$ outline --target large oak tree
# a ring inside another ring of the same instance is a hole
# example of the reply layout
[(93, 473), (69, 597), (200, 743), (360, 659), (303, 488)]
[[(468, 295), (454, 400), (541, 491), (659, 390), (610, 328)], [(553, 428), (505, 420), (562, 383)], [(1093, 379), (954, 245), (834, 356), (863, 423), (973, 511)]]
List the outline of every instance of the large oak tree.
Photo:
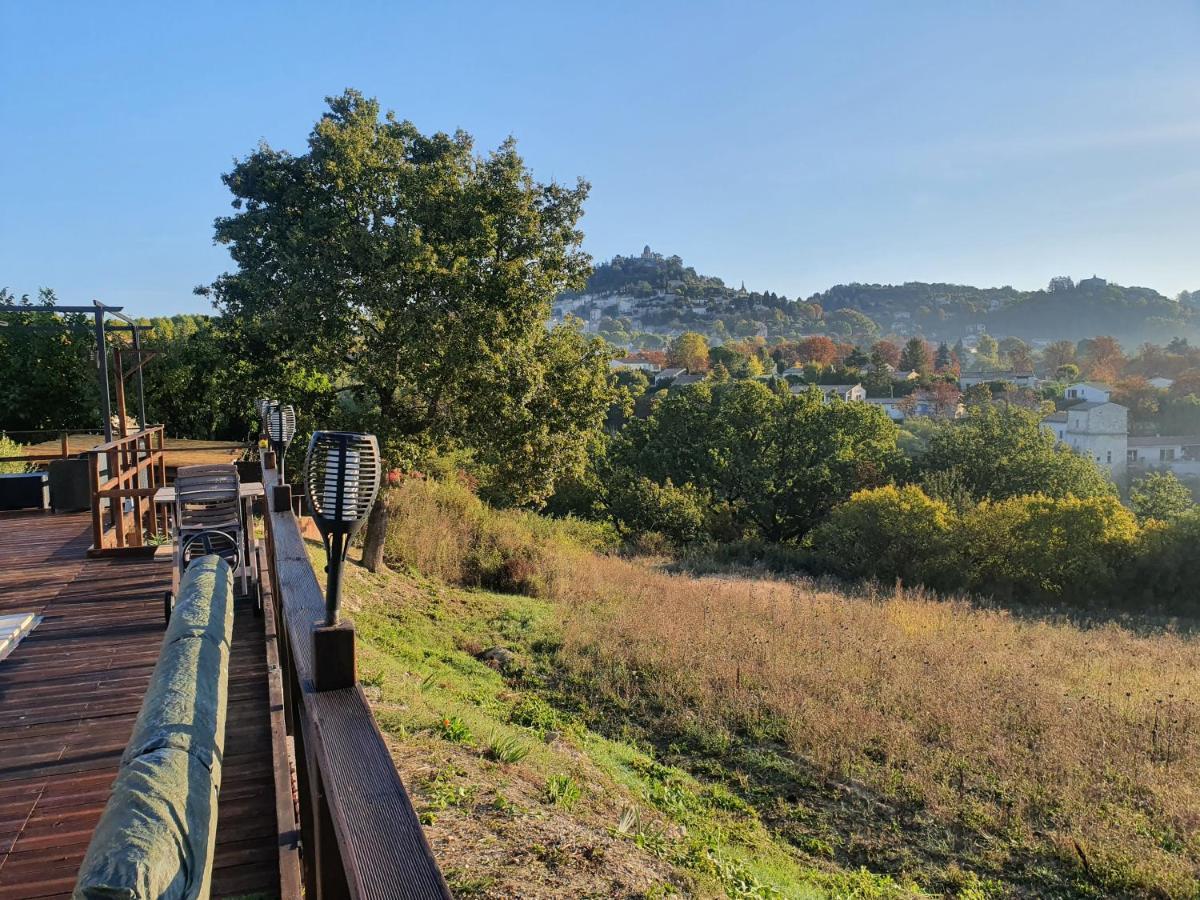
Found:
[(297, 156), (262, 145), (223, 177), (234, 197), (235, 213), (216, 222), (216, 241), (228, 247), (237, 268), (205, 289), (269, 372), (312, 373), (309, 383), (327, 384), (347, 425), (376, 432), (391, 462), (415, 465), (430, 451), (464, 450), (493, 478), (492, 489), (514, 502), (537, 503), (547, 496), (557, 475), (578, 468), (612, 398), (605, 347), (570, 328), (545, 329), (553, 297), (562, 290), (583, 288), (590, 266), (577, 225), (589, 186), (536, 182), (510, 139), (488, 155), (477, 154), (467, 133), (426, 135), (353, 89), (333, 98), (309, 137), (307, 152)]

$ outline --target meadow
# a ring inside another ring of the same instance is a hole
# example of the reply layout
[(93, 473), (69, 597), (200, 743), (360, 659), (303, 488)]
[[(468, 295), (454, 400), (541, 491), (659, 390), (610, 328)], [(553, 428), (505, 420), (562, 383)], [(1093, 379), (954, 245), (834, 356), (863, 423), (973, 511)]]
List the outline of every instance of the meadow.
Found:
[[(393, 567), (459, 592), (462, 602), (529, 603), (538, 598), (538, 634), (514, 649), (522, 663), (507, 676), (508, 687), (533, 696), (587, 734), (632, 748), (700, 785), (728, 792), (742, 807), (735, 816), (765, 830), (774, 852), (795, 868), (787, 877), (762, 876), (786, 896), (830, 873), (867, 871), (893, 891), (955, 896), (1198, 896), (1200, 882), (1200, 642), (1183, 630), (1136, 622), (1081, 623), (1049, 614), (1016, 613), (897, 587), (851, 592), (796, 579), (670, 574), (655, 560), (621, 558), (603, 529), (490, 510), (459, 485), (413, 481), (394, 492), (388, 559)], [(496, 637), (461, 635), (455, 649), (469, 661)], [(830, 890), (833, 895), (870, 895), (860, 887)]]

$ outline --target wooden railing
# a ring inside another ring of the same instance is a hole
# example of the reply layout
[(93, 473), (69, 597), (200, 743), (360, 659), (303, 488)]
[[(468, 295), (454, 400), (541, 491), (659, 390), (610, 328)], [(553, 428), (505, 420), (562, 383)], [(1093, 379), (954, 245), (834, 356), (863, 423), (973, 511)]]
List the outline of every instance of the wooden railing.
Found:
[(140, 431), (87, 450), (92, 506), (93, 556), (144, 550), (148, 547), (149, 539), (166, 533), (168, 524), (166, 508), (157, 509), (152, 498), (158, 488), (166, 484), (163, 426), (151, 426)]
[[(287, 733), (294, 739), (304, 897), (319, 900), (395, 898), (447, 898), (451, 896), (427, 843), (416, 814), (359, 684), (351, 677), (349, 686), (317, 690), (330, 680), (329, 669), (335, 662), (314, 651), (314, 638), (322, 630), (326, 605), (286, 489), (267, 457), (262, 476), (267, 498), (265, 517), (266, 544), (273, 601), (265, 607), (274, 611)], [(345, 660), (336, 664), (340, 673)]]

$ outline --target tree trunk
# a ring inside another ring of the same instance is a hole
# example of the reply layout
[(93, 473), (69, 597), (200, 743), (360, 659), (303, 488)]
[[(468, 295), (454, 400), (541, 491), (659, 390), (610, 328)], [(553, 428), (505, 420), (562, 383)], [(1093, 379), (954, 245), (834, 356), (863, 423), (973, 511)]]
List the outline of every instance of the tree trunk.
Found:
[(370, 572), (376, 572), (384, 568), (384, 553), (389, 517), (390, 517), (386, 494), (381, 493), (373, 507), (369, 516), (367, 524), (362, 557), (363, 564)]

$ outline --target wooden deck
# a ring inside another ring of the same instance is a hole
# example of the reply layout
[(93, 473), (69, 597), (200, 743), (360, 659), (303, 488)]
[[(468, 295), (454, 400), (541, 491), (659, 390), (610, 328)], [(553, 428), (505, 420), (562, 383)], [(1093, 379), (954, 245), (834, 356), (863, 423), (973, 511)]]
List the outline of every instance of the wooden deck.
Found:
[[(169, 563), (147, 559), (86, 559), (91, 536), (88, 514), (0, 513), (0, 612), (37, 611), (44, 619), (0, 665), (0, 899), (69, 896), (92, 831), (102, 810), (159, 651), (163, 631), (162, 596), (170, 580)], [(263, 619), (239, 602), (235, 616), (224, 765), (213, 879), (213, 896), (279, 895), (280, 837), (276, 816), (275, 774)]]

